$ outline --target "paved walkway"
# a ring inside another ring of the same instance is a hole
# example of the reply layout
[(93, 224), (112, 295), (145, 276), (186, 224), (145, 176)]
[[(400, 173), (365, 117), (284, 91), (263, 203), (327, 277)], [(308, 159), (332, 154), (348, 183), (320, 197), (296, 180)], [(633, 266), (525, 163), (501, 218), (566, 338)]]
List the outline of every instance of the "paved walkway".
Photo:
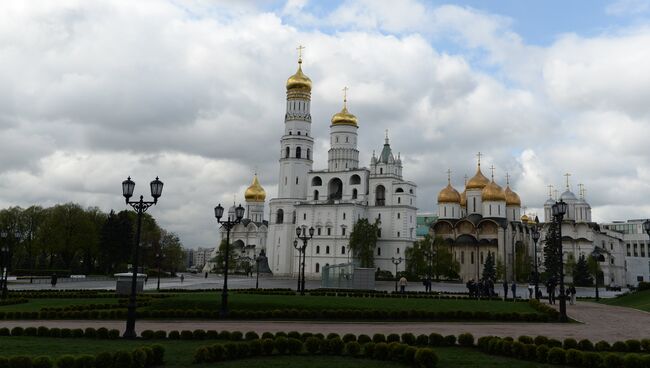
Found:
[[(556, 323), (471, 323), (383, 322), (332, 322), (276, 321), (138, 321), (136, 325), (138, 332), (144, 330), (192, 330), (196, 329), (264, 332), (291, 331), (322, 333), (336, 332), (342, 334), (347, 333), (362, 334), (411, 332), (417, 334), (436, 332), (444, 335), (451, 334), (457, 335), (465, 332), (471, 333), (476, 337), (487, 335), (508, 336), (516, 337), (522, 335), (543, 335), (560, 339), (571, 337), (578, 339), (586, 338), (594, 341), (605, 340), (611, 342), (628, 339), (650, 338), (650, 313), (628, 308), (611, 306), (587, 302), (579, 302), (574, 306), (568, 306), (568, 313), (570, 317), (583, 323), (560, 324)], [(0, 327), (10, 327), (19, 326), (23, 327), (40, 326), (67, 328), (105, 327), (123, 330), (126, 324), (122, 321), (93, 321), (45, 320), (43, 321), (0, 321)]]

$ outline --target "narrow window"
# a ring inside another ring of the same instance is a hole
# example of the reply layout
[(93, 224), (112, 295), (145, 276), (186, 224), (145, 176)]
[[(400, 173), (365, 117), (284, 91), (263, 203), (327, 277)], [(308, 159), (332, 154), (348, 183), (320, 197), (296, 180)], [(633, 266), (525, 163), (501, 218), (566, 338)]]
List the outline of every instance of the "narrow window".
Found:
[(290, 156), (290, 149), (291, 148), (287, 147), (285, 149), (285, 158), (289, 158)]
[(346, 143), (350, 142), (348, 141), (348, 137), (346, 135)]
[(490, 203), (489, 208), (489, 215), (492, 215), (492, 210), (491, 212), (492, 208)]
[(315, 266), (315, 273), (319, 273), (320, 269), (319, 263), (316, 263)]
[(317, 235), (319, 235), (320, 237), (321, 233), (321, 229), (323, 228), (319, 227), (317, 229)]
[(397, 232), (397, 237), (400, 237), (400, 232)]
[(300, 137), (301, 133), (301, 132), (299, 131), (297, 132)]
[(316, 246), (316, 254), (320, 254), (320, 246)]
[(357, 199), (357, 189), (353, 189), (352, 194), (352, 199)]
[(310, 149), (308, 148), (306, 152), (306, 159), (310, 159)]
[(319, 192), (318, 190), (314, 190), (314, 198), (312, 198), (316, 201), (319, 200)]
[(287, 177), (283, 178), (286, 179), (284, 181), (286, 186), (288, 182), (287, 180)]
[(343, 214), (343, 220), (347, 219), (346, 218), (346, 214), (344, 212)]
[(400, 248), (397, 248), (396, 251), (397, 254), (401, 253), (400, 252)]
[(401, 202), (401, 197), (398, 197), (398, 204), (402, 203)]
[(470, 257), (471, 259), (470, 260), (471, 264), (474, 264), (474, 252), (471, 252), (471, 257)]
[(344, 255), (345, 255), (346, 250), (345, 246), (342, 246), (341, 249), (341, 254)]
[(381, 249), (379, 246), (377, 249), (377, 255), (380, 256), (381, 256)]
[(326, 246), (326, 254), (329, 254), (330, 252), (330, 246)]
[(442, 207), (444, 208), (443, 212), (444, 210), (444, 215), (446, 218), (447, 214), (447, 210), (446, 212), (447, 208), (446, 206)]
[(473, 212), (476, 212), (476, 197), (474, 197), (473, 200)]
[(297, 186), (299, 183), (299, 177), (296, 177), (296, 181), (295, 182)]
[(342, 235), (345, 236), (346, 234), (346, 228), (342, 228)]
[(397, 219), (400, 219), (401, 218), (401, 214), (399, 213), (397, 213)]
[(383, 174), (383, 168), (380, 168), (380, 174)]
[(327, 230), (327, 235), (330, 236), (331, 236), (331, 228), (328, 227)]
[(297, 147), (296, 150), (296, 158), (301, 158), (301, 147)]
[(306, 220), (306, 216), (307, 217), (305, 212), (303, 215), (303, 220)]

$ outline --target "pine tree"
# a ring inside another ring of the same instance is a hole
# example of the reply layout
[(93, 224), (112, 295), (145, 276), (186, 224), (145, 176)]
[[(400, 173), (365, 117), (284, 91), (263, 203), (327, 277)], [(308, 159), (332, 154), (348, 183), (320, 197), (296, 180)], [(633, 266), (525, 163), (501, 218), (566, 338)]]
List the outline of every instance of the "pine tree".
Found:
[(492, 253), (488, 251), (488, 254), (484, 264), (484, 267), (482, 273), (482, 278), (485, 280), (492, 280), (494, 283), (496, 280), (496, 270), (495, 266), (494, 257)]
[(573, 280), (575, 285), (580, 286), (589, 286), (593, 284), (593, 279), (590, 274), (589, 269), (588, 263), (584, 255), (581, 255), (578, 260), (574, 268), (573, 273)]
[(561, 257), (558, 245), (559, 236), (558, 231), (557, 224), (553, 221), (549, 226), (546, 237), (543, 241), (544, 247), (543, 246), (544, 256), (544, 265), (548, 278), (552, 278), (559, 282), (559, 273), (561, 265)]

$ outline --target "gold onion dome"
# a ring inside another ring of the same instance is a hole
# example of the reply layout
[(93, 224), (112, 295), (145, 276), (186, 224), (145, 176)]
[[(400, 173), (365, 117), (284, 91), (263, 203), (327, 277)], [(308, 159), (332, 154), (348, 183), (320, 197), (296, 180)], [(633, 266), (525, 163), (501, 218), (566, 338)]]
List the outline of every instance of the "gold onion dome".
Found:
[(357, 120), (356, 116), (350, 113), (347, 109), (347, 105), (344, 99), (344, 105), (342, 110), (338, 113), (334, 114), (331, 120), (331, 125), (348, 125), (357, 126)]
[(493, 181), (491, 181), (482, 189), (482, 201), (505, 201), (506, 199), (505, 193), (503, 189), (497, 184)]
[(483, 175), (480, 169), (480, 163), (477, 169), (477, 170), (477, 171), (474, 177), (473, 177), (467, 182), (466, 186), (466, 190), (469, 189), (481, 189), (481, 190), (487, 186), (490, 182), (490, 180)]
[(467, 201), (466, 190), (464, 190), (460, 195), (460, 203), (461, 207), (465, 207), (467, 205)]
[(257, 175), (255, 175), (252, 183), (245, 192), (245, 200), (255, 202), (261, 202), (265, 201), (266, 195), (265, 191), (259, 182)]
[(529, 217), (525, 214), (521, 216), (521, 222), (525, 223), (524, 224), (529, 222), (530, 221)]
[(438, 203), (460, 203), (461, 199), (461, 196), (457, 190), (452, 187), (450, 183), (448, 183), (448, 185), (440, 191), (438, 196), (437, 199)]
[(505, 189), (505, 194), (506, 206), (521, 206), (521, 200), (517, 193), (516, 193), (510, 189), (509, 184)]
[(309, 92), (311, 91), (312, 83), (309, 77), (308, 77), (303, 73), (301, 67), (302, 61), (300, 58), (298, 62), (299, 64), (298, 69), (296, 73), (288, 78), (286, 85), (286, 90), (299, 90)]

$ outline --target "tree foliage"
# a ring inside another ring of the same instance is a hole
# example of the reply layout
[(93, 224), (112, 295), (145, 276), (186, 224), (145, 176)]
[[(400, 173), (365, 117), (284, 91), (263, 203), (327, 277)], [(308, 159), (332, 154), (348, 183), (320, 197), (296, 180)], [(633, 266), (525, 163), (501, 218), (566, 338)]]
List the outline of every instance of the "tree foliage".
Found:
[(380, 229), (380, 224), (378, 220), (371, 224), (366, 218), (360, 219), (355, 223), (352, 231), (350, 234), (349, 247), (355, 260), (359, 262), (359, 267), (374, 268), (374, 253)]
[(453, 257), (453, 255), (441, 237), (435, 237), (433, 240), (429, 235), (425, 235), (424, 239), (414, 242), (413, 246), (409, 247), (405, 250), (406, 262), (406, 271), (411, 275), (421, 277), (430, 276), (438, 280), (442, 277), (449, 279), (457, 279), (459, 276), (460, 265)]
[(589, 270), (589, 266), (586, 259), (584, 255), (581, 255), (578, 260), (572, 272), (573, 276), (573, 281), (575, 285), (580, 286), (588, 286), (593, 284), (593, 279), (590, 274)]
[(490, 280), (494, 282), (496, 282), (497, 278), (497, 271), (495, 265), (494, 255), (492, 252), (488, 252), (487, 256), (485, 260), (483, 269), (482, 274), (482, 279), (485, 280)]
[(562, 260), (559, 246), (558, 248), (559, 236), (557, 223), (551, 221), (545, 238), (542, 242), (543, 244), (544, 260), (544, 264), (547, 277), (559, 280), (559, 276), (560, 268), (562, 264)]

